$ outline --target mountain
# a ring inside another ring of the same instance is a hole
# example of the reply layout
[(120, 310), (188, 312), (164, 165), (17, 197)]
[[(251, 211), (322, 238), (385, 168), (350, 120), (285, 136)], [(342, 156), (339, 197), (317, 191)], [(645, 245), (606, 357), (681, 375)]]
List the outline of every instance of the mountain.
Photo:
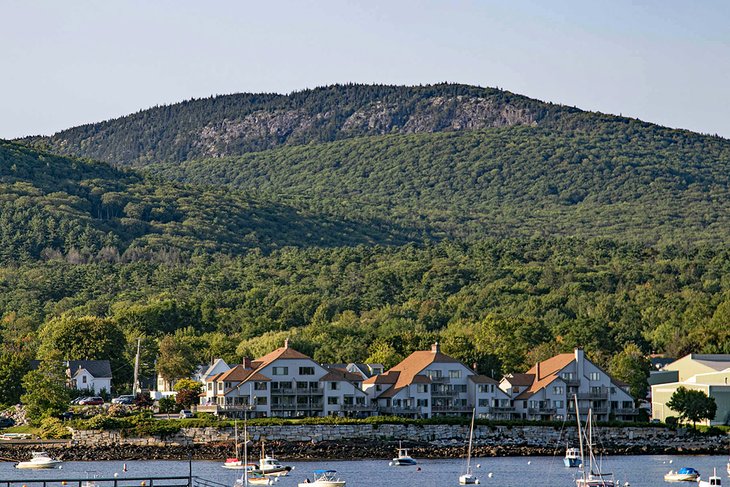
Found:
[(730, 142), (721, 138), (666, 128), (637, 120), (588, 112), (542, 102), (500, 90), (461, 85), (446, 84), (418, 87), (338, 85), (284, 95), (228, 95), (155, 108), (110, 121), (66, 130), (48, 138), (26, 138), (23, 142), (74, 155), (107, 161), (116, 166), (135, 166), (168, 180), (241, 190), (262, 199), (305, 212), (350, 221), (365, 220), (397, 225), (412, 239), (557, 236), (606, 237), (652, 242), (697, 241), (725, 241), (730, 235)]
[(580, 114), (579, 110), (545, 103), (501, 90), (454, 84), (442, 84), (432, 86), (336, 85), (282, 95), (272, 94), (238, 94), (196, 99), (172, 105), (156, 107), (113, 120), (81, 126), (62, 131), (50, 137), (29, 137), (24, 142), (44, 147), (53, 152), (84, 157), (120, 165), (142, 166), (152, 162), (177, 162), (208, 157), (230, 156), (268, 149), (282, 145), (313, 144), (369, 135), (423, 133), (472, 130), (484, 128), (518, 125), (553, 125), (565, 123), (564, 116)]
[(323, 246), (391, 243), (401, 243), (409, 239), (377, 221), (336, 219), (301, 211), (285, 205), (244, 196), (235, 192), (173, 183), (114, 168), (104, 163), (97, 163), (49, 154), (13, 142), (0, 141), (0, 260), (5, 262), (72, 255), (73, 259), (97, 258), (104, 260), (130, 259), (149, 252), (188, 254), (195, 252), (211, 252), (240, 253), (252, 248), (268, 250), (282, 246)]

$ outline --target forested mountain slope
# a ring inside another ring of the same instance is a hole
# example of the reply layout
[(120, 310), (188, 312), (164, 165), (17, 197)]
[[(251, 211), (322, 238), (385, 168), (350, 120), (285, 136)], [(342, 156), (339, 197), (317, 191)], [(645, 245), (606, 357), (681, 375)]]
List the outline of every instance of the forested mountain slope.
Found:
[(400, 243), (406, 238), (392, 233), (387, 226), (371, 222), (336, 220), (323, 216), (299, 211), (283, 205), (240, 196), (224, 191), (210, 188), (203, 190), (192, 186), (151, 179), (132, 172), (121, 171), (102, 163), (91, 163), (41, 152), (10, 142), (0, 141), (0, 260), (6, 262), (64, 255), (76, 259), (94, 258), (115, 260), (126, 251), (128, 260), (139, 254), (172, 251), (187, 254), (198, 251), (237, 253), (252, 248), (267, 250), (286, 245), (320, 245), (325, 246), (367, 243)]
[(272, 94), (238, 94), (196, 99), (172, 105), (156, 107), (113, 120), (85, 125), (62, 131), (50, 137), (29, 137), (24, 142), (46, 147), (52, 152), (81, 156), (116, 164), (141, 166), (153, 162), (178, 162), (192, 159), (237, 155), (284, 145), (311, 144), (367, 135), (474, 130), (489, 127), (520, 125), (571, 126), (577, 122), (566, 116), (580, 114), (579, 110), (545, 103), (501, 90), (454, 84), (442, 84), (432, 86), (336, 85), (282, 95)]
[(726, 241), (730, 236), (730, 140), (668, 129), (634, 120), (606, 117), (602, 123), (570, 131), (538, 127), (517, 126), (450, 133), (374, 136), (320, 144), (277, 148), (236, 157), (152, 165), (149, 169), (166, 178), (256, 191), (286, 204), (347, 216), (355, 215), (380, 216), (403, 225), (438, 229), (442, 235), (464, 237), (500, 236), (573, 235), (588, 237), (611, 237), (652, 242), (685, 240)]

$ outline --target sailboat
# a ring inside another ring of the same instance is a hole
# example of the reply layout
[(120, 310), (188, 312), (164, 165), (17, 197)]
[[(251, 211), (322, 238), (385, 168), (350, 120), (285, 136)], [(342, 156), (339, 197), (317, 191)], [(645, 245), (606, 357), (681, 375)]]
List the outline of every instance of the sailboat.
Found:
[(226, 459), (225, 463), (223, 464), (223, 468), (232, 469), (242, 469), (246, 468), (245, 462), (241, 461), (239, 457), (239, 447), (238, 436), (237, 421), (234, 422), (235, 440), (235, 449), (234, 456)]
[(472, 473), (471, 462), (471, 455), (472, 451), (473, 437), (475, 418), (475, 409), (474, 407), (472, 414), (469, 439), (466, 468), (466, 472), (459, 477), (459, 485), (474, 484), (479, 484), (480, 482), (478, 478)]
[(592, 425), (592, 412), (589, 408), (586, 425), (587, 433), (585, 438), (587, 443), (588, 459), (587, 465), (584, 456), (584, 434), (581, 428), (580, 416), (579, 412), (577, 395), (574, 397), (580, 449), (581, 463), (581, 477), (576, 479), (576, 487), (616, 487), (616, 484), (611, 473), (601, 473), (599, 464), (596, 460), (593, 450)]
[(248, 459), (248, 455), (247, 450), (248, 442), (246, 424), (246, 420), (244, 417), (244, 455), (243, 464), (245, 469), (241, 476), (241, 478), (236, 480), (234, 487), (248, 487), (248, 485), (266, 485), (268, 486), (272, 484), (272, 480), (260, 473), (254, 471), (251, 467), (247, 465)]

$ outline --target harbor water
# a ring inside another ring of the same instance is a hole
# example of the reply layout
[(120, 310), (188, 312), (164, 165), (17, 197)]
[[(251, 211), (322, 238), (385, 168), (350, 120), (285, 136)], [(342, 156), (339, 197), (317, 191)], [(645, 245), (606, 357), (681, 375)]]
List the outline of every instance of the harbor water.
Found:
[[(370, 487), (383, 486), (406, 487), (445, 487), (458, 485), (458, 476), (464, 471), (465, 459), (423, 460), (415, 467), (389, 467), (389, 460), (347, 460), (304, 462), (286, 462), (285, 458), (279, 459), (295, 468), (290, 474), (274, 484), (283, 487), (295, 487), (316, 469), (327, 468), (337, 470), (349, 487)], [(483, 486), (506, 487), (573, 487), (577, 469), (563, 467), (562, 455), (547, 457), (495, 457), (473, 459), (474, 470)], [(32, 479), (57, 479), (59, 483), (47, 487), (60, 487), (60, 480), (86, 478), (91, 479), (116, 477), (121, 481), (125, 478), (152, 476), (188, 476), (189, 466), (188, 461), (103, 461), (99, 462), (66, 462), (61, 469), (45, 470), (16, 470), (11, 462), (0, 462), (0, 481), (13, 479), (27, 480), (31, 486)], [(723, 479), (723, 484), (730, 483), (726, 470), (727, 456), (708, 456), (619, 456), (604, 458), (602, 470), (613, 472), (620, 486), (628, 483), (634, 487), (655, 487), (671, 485), (663, 481), (664, 473), (687, 466), (695, 468), (706, 478), (711, 475), (714, 467)], [(195, 476), (232, 486), (241, 472), (222, 469), (221, 462), (192, 461), (192, 472)]]

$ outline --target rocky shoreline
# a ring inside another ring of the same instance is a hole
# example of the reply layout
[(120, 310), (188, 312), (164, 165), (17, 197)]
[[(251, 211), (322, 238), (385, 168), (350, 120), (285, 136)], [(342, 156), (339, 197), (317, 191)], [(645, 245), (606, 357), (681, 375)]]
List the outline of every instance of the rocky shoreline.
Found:
[[(184, 460), (221, 460), (231, 455), (231, 445), (227, 443), (161, 446), (101, 445), (93, 447), (77, 445), (70, 443), (65, 445), (12, 444), (0, 445), (0, 459), (28, 460), (31, 451), (36, 451), (40, 448), (65, 461)], [(350, 459), (391, 459), (398, 445), (398, 441), (368, 440), (350, 441), (290, 442), (281, 441), (266, 442), (266, 449), (275, 452), (278, 457), (289, 460)], [(727, 437), (716, 437), (717, 441), (685, 442), (681, 444), (631, 445), (606, 445), (601, 449), (603, 453), (613, 455), (688, 454), (726, 454), (730, 443)], [(503, 445), (474, 445), (474, 457), (541, 456), (562, 455), (565, 447), (550, 448), (524, 444), (507, 444)], [(454, 442), (416, 442), (404, 441), (403, 446), (409, 448), (413, 456), (420, 458), (459, 458), (465, 455), (465, 445)], [(260, 444), (254, 442), (250, 448), (257, 453), (260, 449)]]

